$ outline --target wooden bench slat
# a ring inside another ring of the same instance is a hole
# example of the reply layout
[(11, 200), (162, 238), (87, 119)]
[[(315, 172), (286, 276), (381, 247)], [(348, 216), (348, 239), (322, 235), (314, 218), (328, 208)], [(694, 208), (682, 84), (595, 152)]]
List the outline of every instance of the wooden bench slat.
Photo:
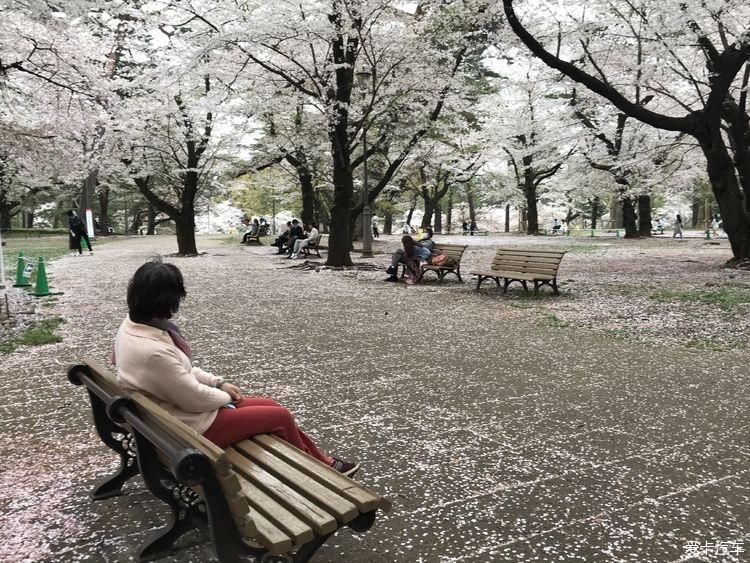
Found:
[(493, 270), (494, 276), (512, 279), (532, 281), (535, 280), (551, 280), (556, 276), (552, 275), (542, 274), (537, 274), (532, 272), (528, 273), (522, 272), (516, 272), (497, 270)]
[(295, 545), (301, 545), (310, 541), (314, 538), (314, 531), (310, 526), (254, 484), (244, 479), (241, 483), (241, 491), (248, 500), (251, 513), (257, 524), (259, 533), (265, 532), (255, 515), (260, 514), (266, 520), (278, 527), (293, 540)]
[(561, 257), (531, 257), (518, 255), (502, 254), (504, 255), (496, 254), (493, 261), (513, 261), (528, 262), (544, 264), (550, 264), (555, 265), (560, 263), (562, 259)]
[(290, 464), (347, 498), (357, 506), (361, 512), (367, 512), (379, 508), (387, 512), (391, 509), (391, 503), (376, 493), (367, 489), (360, 484), (346, 476), (321, 463), (305, 453), (291, 446), (286, 442), (275, 436), (266, 434), (253, 437), (253, 441), (265, 448), (270, 450)]
[(257, 541), (274, 556), (288, 552), (294, 545), (294, 540), (281, 529), (268, 520), (265, 516), (255, 509), (251, 507), (250, 514), (257, 528), (257, 533), (253, 536), (249, 536)]
[(562, 257), (567, 251), (544, 250), (513, 247), (501, 247), (495, 250), (499, 253), (504, 253), (517, 254), (527, 256), (532, 256), (536, 255), (543, 256), (558, 256)]
[(555, 275), (558, 268), (542, 267), (531, 265), (515, 263), (501, 263), (491, 265), (491, 270), (506, 271), (514, 271), (528, 273), (537, 273), (551, 275)]
[(226, 452), (230, 462), (238, 472), (261, 488), (314, 529), (317, 534), (326, 535), (338, 529), (336, 518), (284, 483), (276, 477), (254, 463), (239, 452), (229, 447)]
[(359, 511), (353, 503), (312, 478), (305, 473), (288, 464), (281, 459), (251, 440), (244, 440), (234, 445), (234, 448), (253, 461), (268, 470), (298, 492), (308, 498), (329, 513), (334, 514), (339, 522), (346, 523), (358, 516)]

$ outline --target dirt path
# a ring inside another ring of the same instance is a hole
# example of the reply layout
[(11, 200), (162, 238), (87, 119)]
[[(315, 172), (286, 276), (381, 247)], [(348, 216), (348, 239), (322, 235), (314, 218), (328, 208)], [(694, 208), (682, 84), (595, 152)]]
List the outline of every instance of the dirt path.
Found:
[[(330, 451), (363, 462), (362, 480), (393, 498), (395, 510), (362, 537), (343, 531), (321, 551), (316, 561), (621, 561), (658, 562), (687, 560), (686, 542), (739, 541), (750, 552), (750, 458), (748, 414), (748, 353), (745, 347), (717, 350), (684, 347), (677, 341), (649, 336), (645, 345), (629, 337), (604, 335), (595, 318), (591, 330), (579, 319), (632, 315), (627, 309), (613, 310), (611, 285), (634, 286), (640, 280), (699, 289), (707, 283), (746, 283), (746, 278), (715, 269), (723, 256), (692, 241), (688, 263), (681, 248), (656, 240), (631, 248), (618, 241), (581, 243), (563, 262), (563, 299), (532, 300), (473, 292), (470, 284), (415, 287), (382, 283), (383, 273), (289, 270), (289, 262), (269, 255), (268, 247), (239, 247), (205, 239), (199, 243), (209, 254), (195, 259), (173, 259), (184, 272), (189, 294), (178, 319), (190, 340), (200, 365), (258, 394), (272, 396), (293, 410), (303, 426)], [(173, 251), (173, 239), (148, 237), (105, 246), (91, 258), (65, 258), (52, 265), (55, 286), (65, 292), (48, 312), (68, 319), (61, 344), (23, 350), (0, 358), (1, 485), (0, 520), (8, 538), (0, 549), (0, 560), (128, 560), (149, 530), (159, 525), (162, 508), (137, 485), (121, 498), (93, 503), (86, 494), (115, 461), (94, 435), (83, 393), (65, 380), (66, 366), (84, 356), (106, 359), (115, 331), (125, 313), (124, 294), (129, 275), (153, 253)], [(495, 240), (471, 241), (464, 272), (490, 259)], [(211, 551), (201, 545), (179, 554), (174, 561), (205, 561)], [(641, 299), (660, 315), (667, 302), (624, 293), (629, 303)], [(683, 324), (706, 303), (683, 301)], [(706, 561), (742, 561), (746, 554), (736, 554)], [(624, 260), (629, 252), (645, 253), (640, 263)]]

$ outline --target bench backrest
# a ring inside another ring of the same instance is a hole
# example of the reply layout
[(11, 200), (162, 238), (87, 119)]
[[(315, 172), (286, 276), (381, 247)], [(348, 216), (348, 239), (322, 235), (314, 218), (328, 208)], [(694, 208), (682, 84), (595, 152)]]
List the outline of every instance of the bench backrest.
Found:
[(540, 274), (556, 276), (561, 261), (566, 251), (553, 251), (514, 247), (498, 248), (491, 267), (491, 269), (501, 271), (534, 274)]
[(323, 234), (324, 233), (319, 233), (315, 238), (314, 240), (311, 239), (308, 243), (308, 247), (312, 246), (313, 247), (319, 245), (322, 238)]
[(196, 450), (208, 458), (212, 465), (216, 476), (221, 486), (234, 520), (240, 532), (247, 537), (253, 537), (257, 530), (251, 517), (247, 499), (242, 495), (240, 482), (233, 470), (226, 454), (223, 450), (169, 413), (148, 397), (139, 392), (127, 393), (119, 384), (115, 376), (104, 367), (89, 358), (83, 361), (91, 370), (91, 378), (113, 396), (128, 397), (135, 403), (140, 418), (185, 446)]
[(464, 245), (441, 243), (435, 243), (433, 249), (433, 253), (441, 253), (447, 255), (449, 259), (453, 260), (455, 263), (459, 263), (468, 245)]

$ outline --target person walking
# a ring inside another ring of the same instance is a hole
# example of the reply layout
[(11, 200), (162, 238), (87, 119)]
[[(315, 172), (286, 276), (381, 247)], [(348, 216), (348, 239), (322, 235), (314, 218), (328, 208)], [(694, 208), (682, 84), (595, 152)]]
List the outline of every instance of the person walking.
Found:
[(77, 248), (77, 255), (82, 255), (82, 249), (81, 240), (83, 239), (88, 247), (89, 255), (93, 255), (92, 247), (82, 219), (77, 215), (75, 211), (71, 209), (67, 213), (69, 224), (69, 228), (70, 232), (73, 237), (73, 250), (72, 255), (76, 255), (75, 251)]
[(673, 238), (675, 238), (678, 234), (682, 240), (683, 236), (683, 230), (682, 219), (680, 214), (678, 214), (677, 213), (675, 222), (673, 228)]

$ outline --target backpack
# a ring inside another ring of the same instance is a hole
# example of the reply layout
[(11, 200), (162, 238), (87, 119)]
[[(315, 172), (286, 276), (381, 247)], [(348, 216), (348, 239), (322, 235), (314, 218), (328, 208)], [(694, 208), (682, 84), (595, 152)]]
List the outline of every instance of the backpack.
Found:
[(448, 267), (452, 267), (456, 264), (454, 260), (443, 253), (436, 255), (431, 258), (430, 264), (436, 266)]

